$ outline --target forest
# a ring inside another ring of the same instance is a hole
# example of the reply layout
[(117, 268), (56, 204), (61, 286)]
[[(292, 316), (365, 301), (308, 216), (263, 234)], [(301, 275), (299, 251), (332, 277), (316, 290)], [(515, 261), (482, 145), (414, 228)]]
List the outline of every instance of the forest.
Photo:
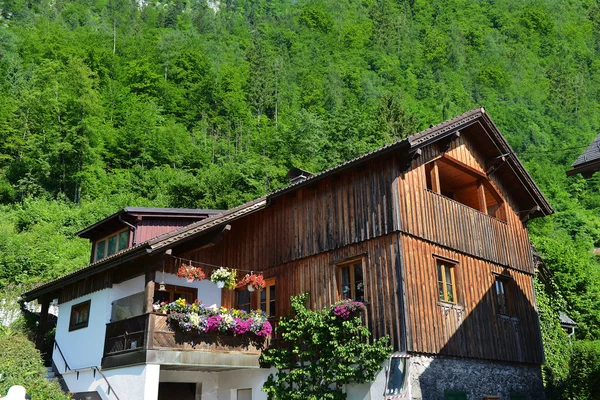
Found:
[[(286, 173), (291, 166), (317, 172), (479, 106), (484, 106), (554, 207), (556, 214), (527, 223), (533, 242), (551, 276), (536, 283), (546, 356), (544, 376), (550, 398), (593, 398), (593, 388), (600, 386), (600, 261), (593, 250), (600, 247), (600, 174), (588, 179), (564, 173), (600, 130), (600, 5), (597, 0), (208, 0), (0, 0), (0, 290), (9, 295), (88, 264), (89, 244), (73, 233), (125, 206), (143, 206), (227, 209), (286, 185)], [(558, 311), (565, 312), (578, 323), (575, 338), (568, 338), (558, 324)]]

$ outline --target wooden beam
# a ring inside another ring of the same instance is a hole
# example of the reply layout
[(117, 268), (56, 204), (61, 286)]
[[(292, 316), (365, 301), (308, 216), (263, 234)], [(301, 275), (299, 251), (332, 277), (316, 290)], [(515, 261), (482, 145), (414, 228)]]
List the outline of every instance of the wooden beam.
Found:
[(439, 170), (438, 166), (437, 161), (433, 161), (432, 166), (430, 172), (431, 186), (432, 184), (432, 191), (437, 192), (435, 193), (441, 194), (441, 189), (439, 175)]
[(144, 313), (148, 313), (153, 311), (153, 299), (155, 287), (155, 281), (156, 271), (153, 269), (148, 269), (145, 273), (145, 298), (143, 310)]
[(529, 219), (530, 219), (532, 215), (536, 213), (541, 211), (541, 207), (538, 205), (536, 205), (536, 206), (529, 210), (521, 211), (519, 213), (521, 217), (521, 221), (524, 223)]
[(36, 341), (36, 348), (41, 351), (43, 351), (44, 343), (45, 339), (45, 335), (47, 332), (47, 325), (48, 315), (50, 300), (44, 297), (40, 299), (41, 305), (41, 309), (39, 317), (38, 330)]
[(477, 184), (477, 190), (479, 209), (482, 212), (487, 214), (487, 207), (485, 194), (485, 190), (483, 182), (480, 179)]
[(174, 252), (178, 254), (184, 253), (193, 250), (197, 250), (217, 245), (224, 237), (228, 233), (231, 231), (231, 225), (227, 224), (220, 229), (213, 230), (213, 231), (205, 234), (200, 237), (195, 239), (191, 239), (173, 248)]

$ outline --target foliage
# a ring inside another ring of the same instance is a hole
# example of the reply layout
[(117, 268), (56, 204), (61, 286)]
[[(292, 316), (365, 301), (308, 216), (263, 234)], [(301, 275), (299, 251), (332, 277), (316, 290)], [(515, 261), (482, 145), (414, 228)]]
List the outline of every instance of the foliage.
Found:
[(573, 355), (571, 359), (571, 378), (570, 399), (586, 399), (595, 400), (600, 399), (600, 393), (598, 389), (600, 386), (600, 341), (578, 341), (573, 344)]
[[(309, 310), (305, 305), (309, 294), (305, 294), (291, 298), (293, 317), (283, 318), (275, 329), (282, 340), (282, 346), (268, 348), (262, 355), (262, 362), (277, 369), (277, 373), (270, 375), (262, 390), (268, 393), (268, 398), (281, 400), (302, 399), (314, 400), (329, 399), (345, 399), (346, 395), (343, 391), (343, 385), (351, 383), (363, 383), (372, 381), (392, 349), (386, 345), (387, 337), (377, 340), (373, 340), (368, 329), (364, 326), (357, 312), (365, 309), (354, 304), (345, 303), (315, 311)], [(346, 319), (344, 315), (337, 315), (341, 309), (350, 309), (355, 313), (353, 317)]]
[[(555, 215), (528, 223), (532, 238), (551, 271), (571, 317), (578, 323), (577, 339), (600, 340), (600, 260), (591, 251), (600, 246), (600, 178), (567, 177), (564, 172), (600, 129), (600, 5), (594, 0), (481, 1), (453, 0), (318, 0), (238, 0), (234, 2), (175, 1), (147, 2), (34, 0), (4, 2), (0, 11), (0, 280), (0, 288), (14, 284), (34, 285), (82, 267), (89, 261), (90, 244), (73, 233), (128, 205), (225, 209), (286, 185), (286, 172), (291, 166), (317, 172), (483, 104), (556, 210)], [(553, 324), (542, 324), (544, 337), (558, 344), (552, 354), (559, 354), (563, 346)], [(550, 356), (547, 365), (558, 380), (565, 376), (564, 363)]]
[(6, 394), (9, 388), (14, 385), (20, 385), (25, 387), (29, 396), (34, 399), (47, 400), (57, 400), (68, 399), (71, 398), (62, 392), (58, 383), (46, 381), (46, 371), (43, 365), (39, 351), (35, 349), (34, 345), (21, 333), (17, 330), (12, 330), (9, 328), (0, 328), (0, 373), (2, 376), (0, 379), (0, 393)]
[(259, 310), (248, 313), (242, 310), (233, 309), (229, 310), (223, 307), (219, 309), (205, 306), (197, 300), (191, 304), (187, 303), (185, 299), (179, 299), (173, 302), (161, 304), (159, 310), (167, 314), (169, 322), (185, 332), (192, 332), (197, 333), (212, 332), (228, 334), (232, 334), (236, 336), (252, 333), (259, 337), (268, 337), (272, 332), (272, 328), (265, 313)]

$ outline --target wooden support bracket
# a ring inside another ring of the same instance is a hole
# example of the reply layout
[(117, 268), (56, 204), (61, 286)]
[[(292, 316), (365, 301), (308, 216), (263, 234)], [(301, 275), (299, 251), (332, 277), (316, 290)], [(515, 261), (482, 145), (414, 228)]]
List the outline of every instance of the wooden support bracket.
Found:
[(443, 153), (447, 152), (450, 148), (452, 144), (456, 139), (460, 138), (461, 133), (458, 131), (453, 133), (453, 134), (438, 141), (438, 146), (441, 153)]
[(541, 211), (541, 207), (537, 205), (536, 206), (529, 210), (521, 211), (519, 212), (521, 220), (523, 223), (530, 219), (532, 215), (536, 213)]
[(420, 157), (422, 153), (422, 149), (417, 149), (414, 151), (409, 153), (408, 157), (405, 158), (400, 161), (400, 171), (403, 173), (407, 171), (410, 167), (413, 160), (415, 160)]

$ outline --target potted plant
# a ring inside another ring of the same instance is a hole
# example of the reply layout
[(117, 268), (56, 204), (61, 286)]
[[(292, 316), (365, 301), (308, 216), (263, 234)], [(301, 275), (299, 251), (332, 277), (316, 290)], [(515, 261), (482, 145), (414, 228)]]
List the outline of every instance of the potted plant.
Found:
[(236, 271), (224, 267), (220, 267), (212, 272), (210, 279), (212, 282), (216, 283), (218, 288), (224, 288), (232, 290), (236, 288)]
[(205, 274), (202, 268), (198, 267), (190, 266), (183, 263), (178, 270), (177, 276), (181, 278), (185, 278), (188, 282), (192, 282), (195, 280), (201, 281), (201, 280), (205, 279)]
[(245, 286), (247, 287), (248, 291), (261, 290), (266, 287), (266, 283), (262, 274), (257, 275), (253, 273), (244, 276), (244, 278), (238, 283), (237, 288), (241, 288)]

